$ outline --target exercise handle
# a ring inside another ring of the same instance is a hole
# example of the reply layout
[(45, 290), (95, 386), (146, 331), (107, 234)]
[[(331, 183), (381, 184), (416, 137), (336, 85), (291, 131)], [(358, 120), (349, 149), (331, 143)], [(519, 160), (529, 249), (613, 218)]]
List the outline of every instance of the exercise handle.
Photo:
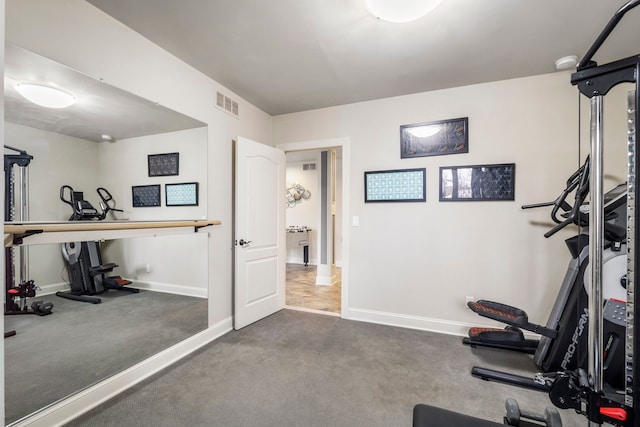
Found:
[[(521, 209), (530, 209), (544, 207), (551, 206), (555, 204), (555, 201), (550, 201), (552, 202), (547, 202), (532, 204), (523, 205), (522, 204)], [(569, 208), (570, 210), (570, 205)]]
[[(73, 188), (68, 185), (64, 185), (60, 187), (60, 200), (69, 205), (73, 208), (75, 213), (75, 207), (73, 204), (72, 198), (73, 194)], [(65, 190), (68, 190), (69, 194), (68, 200), (65, 196)]]
[(101, 199), (107, 205), (109, 201), (113, 200), (113, 198), (109, 191), (102, 187), (98, 187), (96, 191)]
[(109, 211), (125, 212), (121, 209), (116, 209), (114, 200), (113, 207), (109, 205), (109, 202), (113, 201), (113, 197), (109, 191), (101, 186), (96, 190), (102, 202), (101, 201), (100, 205), (103, 212), (101, 216), (103, 220)]

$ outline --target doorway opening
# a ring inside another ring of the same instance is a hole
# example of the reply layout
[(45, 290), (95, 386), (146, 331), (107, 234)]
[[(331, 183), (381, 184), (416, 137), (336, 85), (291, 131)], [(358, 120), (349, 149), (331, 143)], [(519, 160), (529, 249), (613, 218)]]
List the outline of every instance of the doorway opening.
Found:
[(286, 224), (287, 228), (286, 249), (287, 266), (286, 271), (286, 308), (340, 316), (342, 312), (343, 298), (342, 280), (343, 266), (343, 148), (339, 146), (292, 151), (286, 151), (287, 164), (286, 169), (287, 196)]

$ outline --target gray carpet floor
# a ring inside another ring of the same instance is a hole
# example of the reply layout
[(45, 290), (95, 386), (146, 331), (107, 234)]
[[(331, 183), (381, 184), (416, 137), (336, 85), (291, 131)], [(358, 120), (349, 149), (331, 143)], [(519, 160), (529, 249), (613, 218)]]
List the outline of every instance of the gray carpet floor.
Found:
[(50, 295), (33, 299), (53, 302), (53, 314), (43, 317), (32, 315), (5, 316), (5, 330), (16, 330), (17, 335), (5, 339), (5, 422), (9, 423), (126, 368), (207, 327), (207, 299), (144, 291), (134, 294), (128, 292), (108, 291), (100, 296), (102, 304), (91, 304), (73, 301)]
[[(328, 427), (376, 427), (411, 426), (413, 405), (426, 403), (497, 421), (503, 418), (505, 397), (516, 397), (523, 409), (541, 411), (550, 404), (545, 394), (472, 378), (469, 373), (472, 366), (477, 365), (526, 375), (536, 371), (530, 356), (491, 349), (471, 349), (463, 345), (459, 337), (345, 320), (335, 317), (284, 310), (241, 330), (231, 332), (170, 367), (68, 424), (72, 426), (162, 426), (279, 427), (283, 426)], [(586, 420), (571, 411), (561, 411), (565, 427), (586, 426)]]

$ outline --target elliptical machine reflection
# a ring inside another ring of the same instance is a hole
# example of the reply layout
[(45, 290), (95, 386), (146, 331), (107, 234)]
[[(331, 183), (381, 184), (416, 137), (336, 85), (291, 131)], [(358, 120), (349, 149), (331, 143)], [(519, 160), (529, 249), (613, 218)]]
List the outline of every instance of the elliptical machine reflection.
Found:
[[(68, 268), (71, 290), (67, 292), (58, 291), (56, 295), (63, 298), (95, 304), (101, 303), (101, 299), (94, 296), (111, 289), (138, 293), (139, 289), (128, 287), (132, 282), (117, 276), (107, 276), (106, 274), (112, 272), (118, 265), (114, 263), (103, 263), (99, 243), (94, 241), (85, 241), (81, 242), (70, 242), (62, 244), (62, 252)], [(60, 188), (60, 199), (74, 209), (69, 221), (99, 221), (105, 219), (109, 211), (123, 211), (115, 208), (115, 202), (111, 194), (104, 188), (98, 188), (97, 192), (101, 200), (100, 205), (100, 211), (94, 208), (88, 201), (84, 199), (83, 192), (74, 191), (72, 187), (65, 185)]]

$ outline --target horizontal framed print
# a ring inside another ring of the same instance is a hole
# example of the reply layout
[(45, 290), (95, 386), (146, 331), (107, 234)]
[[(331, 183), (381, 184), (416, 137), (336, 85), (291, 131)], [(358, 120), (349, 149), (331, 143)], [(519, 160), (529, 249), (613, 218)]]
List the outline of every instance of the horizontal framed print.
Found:
[(179, 175), (179, 153), (164, 153), (162, 154), (156, 154), (148, 155), (148, 177), (161, 176), (172, 176)]
[(189, 183), (165, 184), (165, 196), (166, 206), (198, 206), (198, 182), (191, 182)]
[(157, 185), (150, 185), (132, 186), (132, 203), (133, 207), (156, 207), (161, 206), (161, 187), (158, 183)]
[(426, 168), (417, 168), (415, 169), (390, 170), (382, 171), (370, 171), (364, 173), (365, 189), (365, 202), (426, 202)]
[(424, 123), (404, 125), (400, 127), (401, 154), (401, 158), (408, 158), (430, 156), (465, 153), (469, 152), (468, 141), (468, 117), (437, 121)]
[(506, 201), (515, 199), (515, 163), (501, 164), (440, 167), (440, 177), (439, 186), (440, 190), (439, 201)]

